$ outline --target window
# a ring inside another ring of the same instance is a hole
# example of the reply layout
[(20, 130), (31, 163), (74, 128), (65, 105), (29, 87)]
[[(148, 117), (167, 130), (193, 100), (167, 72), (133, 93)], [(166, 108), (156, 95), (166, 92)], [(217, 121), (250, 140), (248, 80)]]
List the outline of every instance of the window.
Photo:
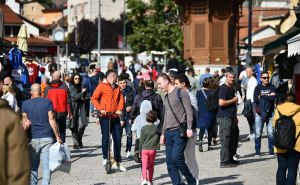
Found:
[(5, 26), (5, 34), (4, 32), (5, 36), (10, 36), (11, 34), (11, 26)]
[(80, 13), (83, 14), (85, 13), (85, 4), (83, 2), (80, 6)]
[(224, 46), (224, 32), (223, 23), (212, 23), (212, 47), (215, 48), (223, 48)]
[(190, 39), (191, 41), (190, 35), (191, 37), (190, 30), (190, 25), (185, 25), (184, 30), (184, 35), (185, 33), (184, 37), (185, 43), (184, 41), (184, 46), (186, 50), (189, 50), (190, 48)]
[(199, 24), (195, 24), (195, 48), (205, 48), (205, 36), (206, 38), (205, 34), (206, 36), (205, 29), (205, 24), (203, 23)]
[(19, 32), (20, 28), (20, 26), (12, 26), (13, 32), (13, 36), (17, 36)]

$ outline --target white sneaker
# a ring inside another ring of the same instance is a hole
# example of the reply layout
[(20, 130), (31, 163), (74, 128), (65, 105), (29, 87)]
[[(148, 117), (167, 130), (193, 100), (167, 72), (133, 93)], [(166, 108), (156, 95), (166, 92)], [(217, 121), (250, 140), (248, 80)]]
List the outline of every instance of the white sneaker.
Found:
[(107, 163), (107, 159), (103, 159), (103, 165), (104, 167)]
[(116, 166), (118, 166), (118, 170), (123, 171), (121, 172), (126, 172), (128, 170), (121, 164), (123, 163), (120, 163)]
[(251, 134), (250, 136), (251, 140), (255, 140), (255, 134)]
[(236, 153), (233, 157), (234, 160), (238, 160), (240, 157), (241, 156), (237, 154)]
[(146, 185), (153, 185), (153, 182), (148, 182), (148, 184)]
[(144, 179), (141, 184), (142, 185), (148, 185), (148, 183), (146, 179)]
[(131, 156), (131, 152), (129, 150), (126, 155), (126, 158), (130, 158)]
[(196, 179), (196, 185), (199, 185), (199, 181), (200, 180)]

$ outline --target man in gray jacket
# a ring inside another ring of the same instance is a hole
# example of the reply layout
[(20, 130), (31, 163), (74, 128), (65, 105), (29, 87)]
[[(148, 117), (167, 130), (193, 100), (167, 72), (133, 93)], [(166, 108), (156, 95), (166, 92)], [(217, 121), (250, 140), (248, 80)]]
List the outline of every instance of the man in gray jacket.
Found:
[[(167, 74), (163, 73), (159, 77), (157, 81), (158, 87), (167, 93), (164, 102), (164, 106), (165, 110), (163, 126), (161, 138), (161, 144), (166, 144), (166, 158), (168, 173), (171, 176), (172, 184), (177, 185), (183, 184), (179, 174), (179, 171), (184, 175), (189, 185), (195, 185), (199, 183), (198, 180), (193, 177), (190, 171), (185, 162), (184, 153), (185, 148), (189, 137), (193, 136), (192, 124), (193, 120), (193, 113), (189, 96), (187, 92), (183, 90), (181, 91), (172, 84), (170, 78)], [(180, 124), (185, 122), (187, 123), (187, 129), (186, 133), (187, 137), (182, 137), (180, 134)], [(180, 93), (182, 99), (182, 103), (177, 95)]]

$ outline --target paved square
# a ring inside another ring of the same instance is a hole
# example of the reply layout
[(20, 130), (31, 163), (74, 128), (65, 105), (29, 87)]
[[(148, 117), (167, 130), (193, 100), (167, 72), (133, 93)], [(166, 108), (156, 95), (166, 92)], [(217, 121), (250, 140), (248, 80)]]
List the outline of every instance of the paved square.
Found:
[[(129, 160), (123, 157), (123, 165), (127, 168), (128, 172), (117, 172), (107, 175), (102, 164), (102, 155), (101, 148), (99, 148), (100, 142), (100, 126), (93, 121), (89, 125), (86, 130), (85, 134), (83, 138), (84, 148), (79, 150), (73, 150), (71, 137), (69, 130), (68, 133), (67, 142), (71, 150), (72, 158), (72, 168), (70, 174), (68, 174), (61, 172), (54, 172), (52, 176), (52, 185), (119, 185), (136, 185), (141, 183), (141, 172), (140, 165), (136, 163), (131, 159)], [(277, 165), (276, 158), (274, 157), (270, 157), (267, 153), (267, 139), (264, 137), (262, 144), (262, 157), (258, 158), (254, 158), (254, 141), (239, 142), (238, 154), (241, 155), (241, 165), (235, 168), (223, 169), (219, 168), (219, 161), (220, 143), (211, 151), (207, 151), (207, 144), (204, 145), (204, 152), (200, 153), (196, 150), (197, 162), (198, 160), (200, 175), (199, 173), (200, 184), (220, 184), (237, 185), (241, 184), (252, 185), (274, 185)], [(157, 152), (154, 179), (154, 184), (172, 184), (166, 168), (164, 147), (161, 147), (161, 150)], [(246, 120), (243, 116), (239, 116), (240, 138), (243, 139), (248, 135), (249, 129)], [(123, 138), (122, 156), (125, 156), (125, 136)]]

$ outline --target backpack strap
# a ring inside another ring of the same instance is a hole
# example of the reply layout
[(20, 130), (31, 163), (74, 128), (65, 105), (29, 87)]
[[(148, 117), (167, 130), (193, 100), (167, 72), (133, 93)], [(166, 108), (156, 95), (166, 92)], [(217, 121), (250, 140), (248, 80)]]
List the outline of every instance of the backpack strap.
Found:
[(205, 93), (203, 88), (201, 88), (201, 90), (206, 100), (207, 100), (207, 96), (206, 93)]
[(177, 92), (177, 96), (180, 101), (182, 106), (185, 113), (185, 120), (187, 120), (187, 115), (183, 102), (181, 94), (181, 89), (178, 89)]

